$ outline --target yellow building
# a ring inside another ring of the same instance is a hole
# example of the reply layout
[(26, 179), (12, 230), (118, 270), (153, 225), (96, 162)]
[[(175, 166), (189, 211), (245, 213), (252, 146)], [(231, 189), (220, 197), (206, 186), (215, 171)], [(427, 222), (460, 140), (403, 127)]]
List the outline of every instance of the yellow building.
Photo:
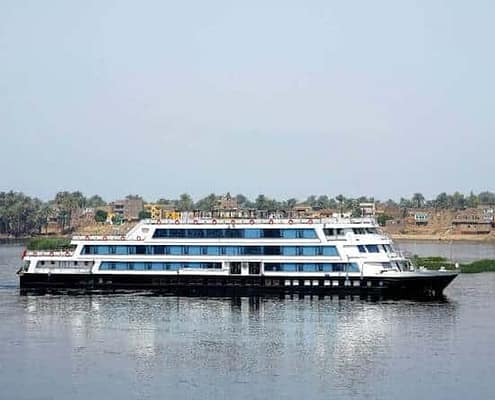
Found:
[(169, 205), (159, 204), (144, 204), (144, 210), (150, 213), (150, 218), (155, 220), (166, 219), (180, 219), (182, 213), (175, 211), (173, 206)]

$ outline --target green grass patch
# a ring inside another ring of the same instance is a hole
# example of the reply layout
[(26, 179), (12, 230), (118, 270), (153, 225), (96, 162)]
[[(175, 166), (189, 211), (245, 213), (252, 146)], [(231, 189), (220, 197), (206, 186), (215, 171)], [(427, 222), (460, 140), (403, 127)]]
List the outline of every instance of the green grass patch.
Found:
[(36, 237), (28, 240), (27, 245), (26, 244), (28, 250), (49, 250), (68, 249), (72, 248), (69, 238), (57, 237)]
[[(454, 270), (456, 264), (443, 257), (420, 257), (415, 255), (411, 259), (414, 265), (419, 267), (423, 266), (431, 270), (437, 270), (443, 267), (448, 270)], [(459, 266), (462, 273), (495, 272), (495, 260), (485, 259), (483, 260), (475, 261), (471, 263), (460, 264)]]
[(490, 272), (495, 272), (495, 260), (485, 259), (466, 264), (461, 264), (461, 271), (464, 273), (469, 273)]

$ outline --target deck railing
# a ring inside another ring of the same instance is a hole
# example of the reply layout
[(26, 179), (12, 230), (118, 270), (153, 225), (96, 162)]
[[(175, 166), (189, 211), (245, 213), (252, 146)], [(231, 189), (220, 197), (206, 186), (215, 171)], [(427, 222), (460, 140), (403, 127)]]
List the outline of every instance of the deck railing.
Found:
[(74, 251), (72, 250), (67, 250), (61, 249), (59, 250), (27, 250), (23, 253), (23, 257), (26, 256), (53, 256), (70, 257), (74, 255)]
[(178, 225), (183, 224), (212, 224), (235, 225), (274, 224), (282, 224), (286, 225), (299, 224), (307, 225), (316, 224), (323, 224), (327, 223), (332, 224), (376, 224), (375, 220), (371, 218), (315, 218), (311, 217), (297, 218), (280, 218), (274, 217), (261, 219), (257, 218), (192, 218), (188, 216), (176, 219), (149, 219), (141, 221), (147, 224), (174, 224)]

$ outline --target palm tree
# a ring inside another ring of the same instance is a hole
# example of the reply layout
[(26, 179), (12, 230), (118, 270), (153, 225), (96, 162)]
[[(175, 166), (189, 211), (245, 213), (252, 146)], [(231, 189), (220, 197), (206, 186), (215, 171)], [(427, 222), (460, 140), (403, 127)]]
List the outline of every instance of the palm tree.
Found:
[(412, 201), (416, 204), (417, 208), (421, 208), (421, 207), (424, 203), (425, 199), (424, 196), (420, 193), (414, 193), (413, 198), (412, 196)]
[(342, 194), (338, 194), (340, 195), (336, 196), (336, 200), (339, 202), (340, 210), (340, 214), (342, 218), (343, 215), (343, 203), (345, 199), (345, 198)]

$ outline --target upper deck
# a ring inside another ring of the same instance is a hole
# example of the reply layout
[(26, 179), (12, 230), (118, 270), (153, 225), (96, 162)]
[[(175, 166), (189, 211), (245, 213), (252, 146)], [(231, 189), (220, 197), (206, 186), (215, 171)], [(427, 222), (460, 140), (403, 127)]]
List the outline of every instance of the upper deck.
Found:
[(185, 218), (181, 219), (143, 220), (125, 234), (121, 235), (75, 235), (72, 239), (74, 244), (90, 241), (148, 241), (174, 239), (199, 240), (234, 240), (238, 239), (253, 240), (264, 240), (291, 239), (314, 240), (322, 241), (324, 236), (332, 236), (336, 239), (344, 240), (348, 238), (348, 233), (361, 234), (374, 234), (382, 236), (377, 230), (378, 226), (373, 219), (304, 218), (298, 219), (277, 219), (273, 218), (261, 219), (204, 219), (196, 218), (192, 219)]

